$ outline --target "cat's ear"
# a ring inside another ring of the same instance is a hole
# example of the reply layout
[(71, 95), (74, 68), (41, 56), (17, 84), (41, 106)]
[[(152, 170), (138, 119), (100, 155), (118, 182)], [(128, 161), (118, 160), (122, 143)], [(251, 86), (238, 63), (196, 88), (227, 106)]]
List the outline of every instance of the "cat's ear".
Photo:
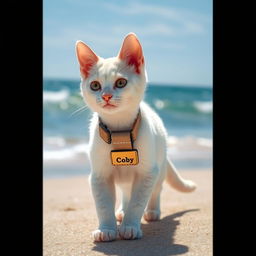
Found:
[(134, 66), (136, 74), (140, 74), (141, 69), (140, 69), (143, 64), (144, 64), (144, 60), (142, 48), (139, 41), (137, 37), (134, 33), (129, 33), (125, 38), (123, 42), (122, 46), (118, 55), (119, 58), (123, 60), (129, 65)]
[(81, 75), (85, 78), (87, 78), (89, 75), (90, 70), (92, 67), (92, 66), (96, 64), (99, 58), (98, 57), (86, 44), (81, 41), (77, 41), (76, 44), (76, 52), (79, 64), (80, 64), (80, 69)]

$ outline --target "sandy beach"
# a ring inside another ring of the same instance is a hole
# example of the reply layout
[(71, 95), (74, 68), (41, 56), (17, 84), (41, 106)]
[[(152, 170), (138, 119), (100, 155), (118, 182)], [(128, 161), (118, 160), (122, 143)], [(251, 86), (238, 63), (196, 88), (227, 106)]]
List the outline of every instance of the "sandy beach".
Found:
[[(88, 176), (78, 176), (73, 178), (53, 179), (48, 179), (44, 180), (43, 201), (43, 256), (53, 256), (57, 255), (66, 256), (95, 256), (106, 255), (129, 256), (161, 256), (176, 255), (207, 256), (212, 255), (212, 172), (210, 169), (197, 171), (191, 170), (185, 170), (180, 173), (185, 178), (191, 179), (197, 183), (198, 187), (195, 192), (188, 194), (178, 192), (171, 188), (165, 182), (161, 198), (161, 205), (162, 213), (160, 221), (148, 223), (142, 219), (142, 224), (143, 238), (139, 240), (117, 240), (113, 242), (103, 243), (94, 243), (91, 237), (91, 232), (97, 228), (98, 223), (94, 204), (88, 184)], [(119, 202), (119, 192), (117, 189), (117, 202)]]

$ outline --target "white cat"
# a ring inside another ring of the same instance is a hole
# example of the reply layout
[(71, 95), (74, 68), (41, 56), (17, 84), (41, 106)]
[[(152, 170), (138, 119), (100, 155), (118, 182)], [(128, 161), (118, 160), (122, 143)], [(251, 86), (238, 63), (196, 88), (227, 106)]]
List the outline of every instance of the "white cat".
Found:
[[(94, 113), (90, 126), (89, 155), (91, 166), (90, 183), (99, 221), (99, 228), (93, 232), (94, 241), (111, 241), (116, 239), (118, 235), (124, 239), (136, 239), (142, 237), (141, 224), (142, 215), (148, 221), (155, 221), (160, 219), (160, 194), (164, 179), (176, 189), (183, 192), (191, 192), (197, 187), (192, 181), (182, 179), (171, 162), (167, 157), (167, 133), (161, 119), (143, 100), (147, 79), (142, 48), (135, 33), (129, 33), (125, 38), (120, 51), (117, 57), (104, 59), (98, 56), (85, 44), (81, 41), (76, 42), (76, 53), (80, 65), (81, 77), (81, 89), (85, 102)], [(106, 143), (99, 134), (99, 119), (111, 131), (126, 131), (131, 129), (140, 109), (141, 121), (136, 139), (132, 148), (137, 149), (139, 156), (139, 161), (137, 165), (120, 166), (112, 165), (110, 153), (114, 145)], [(122, 202), (115, 214), (115, 184), (121, 187), (122, 193)], [(117, 220), (122, 223), (117, 230)]]

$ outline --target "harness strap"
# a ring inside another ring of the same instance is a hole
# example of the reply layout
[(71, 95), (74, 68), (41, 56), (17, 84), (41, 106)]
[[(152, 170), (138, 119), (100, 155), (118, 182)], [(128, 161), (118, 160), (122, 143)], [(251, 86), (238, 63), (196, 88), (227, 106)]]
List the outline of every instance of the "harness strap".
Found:
[(103, 123), (100, 118), (99, 121), (99, 132), (100, 136), (106, 143), (110, 144), (112, 143), (114, 150), (131, 149), (133, 149), (133, 144), (137, 137), (141, 120), (141, 114), (139, 110), (139, 112), (136, 119), (133, 124), (132, 129), (128, 131), (110, 131), (107, 126), (103, 124)]

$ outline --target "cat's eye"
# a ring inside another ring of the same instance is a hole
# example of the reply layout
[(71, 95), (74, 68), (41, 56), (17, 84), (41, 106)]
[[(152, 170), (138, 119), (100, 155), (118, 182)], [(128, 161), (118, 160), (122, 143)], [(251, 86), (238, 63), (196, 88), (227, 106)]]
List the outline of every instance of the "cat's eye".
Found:
[(101, 84), (97, 81), (92, 81), (90, 84), (90, 86), (91, 90), (96, 91), (97, 91), (101, 89)]
[(122, 88), (126, 86), (127, 82), (127, 80), (123, 78), (118, 79), (115, 83), (115, 87), (120, 88)]

